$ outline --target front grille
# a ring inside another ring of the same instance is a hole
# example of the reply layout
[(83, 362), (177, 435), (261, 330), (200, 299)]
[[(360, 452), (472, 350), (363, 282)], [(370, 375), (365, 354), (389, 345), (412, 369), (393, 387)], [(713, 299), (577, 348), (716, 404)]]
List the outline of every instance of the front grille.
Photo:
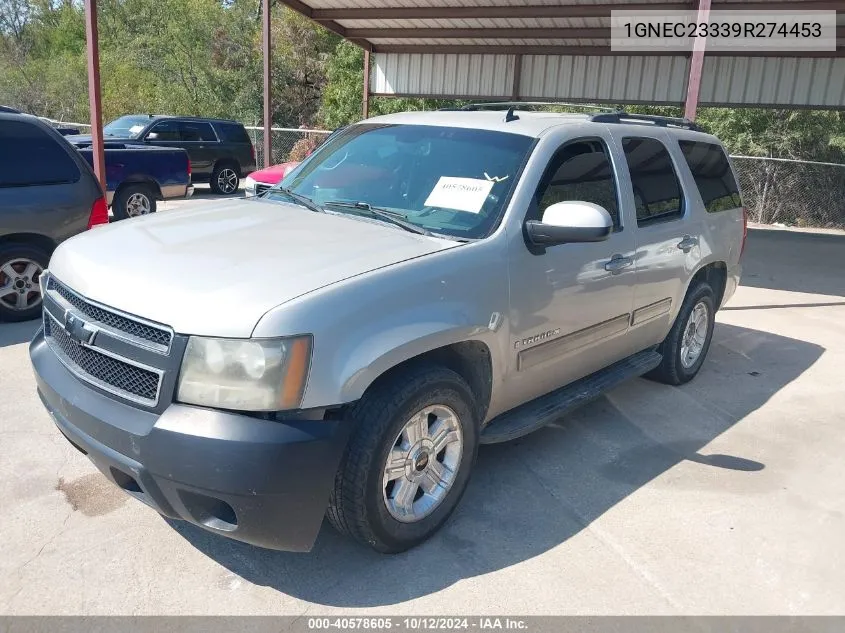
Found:
[(256, 183), (255, 188), (255, 194), (256, 196), (261, 194), (266, 191), (272, 187), (272, 185), (260, 183)]
[(48, 341), (70, 369), (103, 389), (133, 399), (141, 399), (144, 403), (153, 405), (158, 401), (159, 375), (152, 371), (135, 366), (76, 343), (65, 331), (63, 327), (45, 310), (44, 332)]
[(47, 285), (47, 290), (53, 290), (61, 296), (64, 300), (90, 319), (97, 323), (128, 335), (167, 349), (170, 345), (172, 338), (172, 332), (143, 323), (102, 308), (89, 302), (73, 292), (50, 275)]

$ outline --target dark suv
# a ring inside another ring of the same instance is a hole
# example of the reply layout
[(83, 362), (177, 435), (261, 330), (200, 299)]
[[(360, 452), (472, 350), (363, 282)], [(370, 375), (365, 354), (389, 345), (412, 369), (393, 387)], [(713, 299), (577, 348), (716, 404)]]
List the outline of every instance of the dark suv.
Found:
[(244, 126), (239, 122), (219, 119), (148, 115), (125, 115), (107, 124), (103, 131), (106, 139), (131, 139), (135, 142), (158, 146), (177, 147), (185, 149), (190, 157), (193, 183), (208, 182), (215, 193), (232, 194), (238, 190), (240, 179), (256, 169), (255, 151)]
[(57, 244), (93, 225), (108, 223), (108, 211), (103, 193), (91, 169), (82, 156), (49, 125), (32, 116), (0, 112), (0, 321), (22, 321), (41, 316), (40, 276)]

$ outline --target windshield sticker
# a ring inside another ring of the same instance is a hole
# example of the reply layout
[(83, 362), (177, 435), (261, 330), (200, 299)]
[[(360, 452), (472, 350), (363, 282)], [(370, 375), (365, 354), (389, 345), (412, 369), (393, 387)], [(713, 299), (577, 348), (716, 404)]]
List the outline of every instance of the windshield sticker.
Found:
[(508, 179), (510, 175), (506, 175), (501, 177), (495, 176), (491, 177), (487, 172), (484, 172), (484, 175), (487, 180), (495, 183), (499, 183), (504, 181)]
[(140, 132), (144, 129), (144, 125), (135, 125), (131, 127), (130, 127), (128, 131), (132, 134), (136, 134)]
[(494, 184), (492, 180), (483, 180), (470, 178), (450, 177), (441, 177), (425, 201), (425, 206), (438, 207), (476, 213), (480, 212)]

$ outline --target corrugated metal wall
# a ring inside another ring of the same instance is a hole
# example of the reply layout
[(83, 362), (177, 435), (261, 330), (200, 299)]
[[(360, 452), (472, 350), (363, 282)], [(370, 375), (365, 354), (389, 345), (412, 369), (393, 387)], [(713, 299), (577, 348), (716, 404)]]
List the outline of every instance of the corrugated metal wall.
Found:
[[(523, 98), (632, 103), (681, 104), (685, 97), (689, 60), (682, 56), (553, 56), (527, 55), (523, 57), (519, 95)], [(845, 107), (845, 58), (705, 57), (700, 101), (701, 105), (768, 105), (834, 107)], [(370, 90), (376, 94), (403, 95), (458, 96), (496, 98), (511, 97), (515, 57), (510, 55), (432, 54), (376, 53), (373, 58)]]
[(520, 93), (525, 98), (592, 100), (612, 102), (641, 102), (680, 103), (685, 96), (688, 61), (685, 57), (561, 56), (532, 55), (523, 57)]
[(514, 55), (502, 55), (390, 53), (375, 55), (371, 71), (371, 91), (376, 94), (437, 95), (491, 97), (509, 96), (512, 90), (514, 67)]
[(845, 58), (803, 58), (747, 57), (705, 57), (700, 98), (701, 104), (827, 106), (845, 106)]

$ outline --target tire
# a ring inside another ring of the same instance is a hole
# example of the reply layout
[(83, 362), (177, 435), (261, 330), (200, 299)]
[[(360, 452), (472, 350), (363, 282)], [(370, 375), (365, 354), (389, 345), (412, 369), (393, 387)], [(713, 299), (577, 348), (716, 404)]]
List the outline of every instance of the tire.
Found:
[(42, 305), (39, 281), (40, 275), (49, 263), (50, 253), (36, 246), (27, 244), (0, 244), (0, 322), (17, 322), (31, 320), (40, 316)]
[[(697, 375), (705, 359), (709, 349), (715, 324), (715, 296), (710, 284), (700, 282), (689, 289), (673, 326), (669, 333), (657, 350), (664, 356), (661, 364), (646, 376), (664, 384), (677, 385), (687, 383)], [(701, 310), (701, 305), (706, 312), (703, 319), (699, 316), (698, 338), (693, 350), (698, 348), (698, 352), (693, 360), (689, 355), (683, 360), (682, 355), (687, 348), (684, 344), (686, 336), (693, 336), (688, 330), (691, 325), (691, 316), (696, 309)], [(700, 332), (706, 325), (706, 331)]]
[(132, 184), (121, 188), (116, 194), (112, 203), (112, 210), (114, 217), (118, 220), (122, 220), (134, 217), (138, 217), (156, 212), (156, 197), (154, 191), (149, 185), (141, 184)]
[[(398, 553), (420, 544), (434, 534), (450, 516), (465, 491), (478, 451), (478, 423), (472, 390), (458, 374), (445, 368), (427, 365), (409, 369), (372, 388), (349, 411), (354, 430), (337, 472), (327, 514), (329, 521), (337, 530), (382, 553)], [(433, 438), (444, 437), (444, 429), (454, 429), (447, 434), (451, 440), (439, 453), (435, 446), (427, 446), (425, 437), (415, 444), (419, 450), (415, 453), (404, 430), (408, 422), (428, 410), (430, 414), (421, 419)], [(394, 460), (394, 472), (406, 473), (387, 482), (386, 470), (388, 454), (395, 450), (394, 455), (407, 455), (403, 466), (397, 468)], [(400, 502), (389, 497), (399, 495), (400, 490), (417, 491), (407, 495), (414, 515), (401, 514), (402, 520), (396, 519)], [(445, 491), (431, 483), (438, 472), (451, 474)], [(454, 414), (454, 426), (450, 421), (450, 413)], [(418, 480), (416, 489), (412, 477)], [(453, 468), (444, 470), (446, 463)], [(433, 495), (442, 495), (437, 501)]]
[(209, 181), (212, 192), (222, 195), (231, 195), (237, 192), (240, 184), (239, 167), (233, 163), (224, 162), (216, 165), (213, 170)]

